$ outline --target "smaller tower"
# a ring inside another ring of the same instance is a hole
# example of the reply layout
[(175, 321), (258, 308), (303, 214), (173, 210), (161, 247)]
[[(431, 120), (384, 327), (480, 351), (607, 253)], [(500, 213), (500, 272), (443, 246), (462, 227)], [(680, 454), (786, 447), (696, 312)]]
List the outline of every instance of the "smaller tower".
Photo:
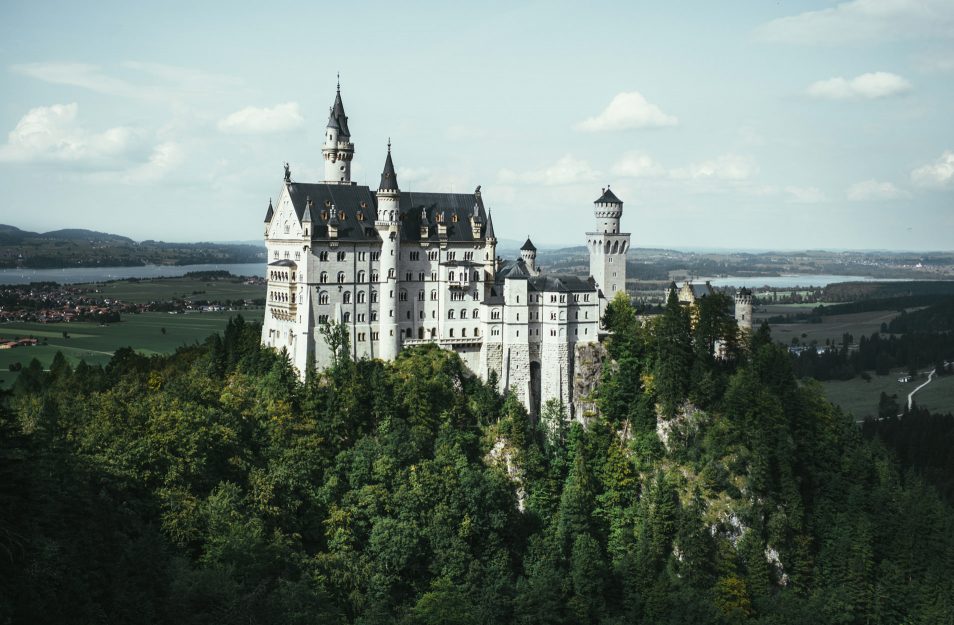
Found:
[(399, 326), (399, 300), (398, 261), (400, 254), (400, 193), (391, 154), (391, 145), (389, 140), (386, 160), (377, 194), (377, 217), (375, 221), (375, 227), (382, 241), (379, 278), (380, 307), (379, 316), (379, 334), (380, 358), (391, 361), (397, 357), (402, 343)]
[(604, 311), (606, 302), (612, 299), (616, 293), (626, 291), (626, 256), (630, 243), (630, 233), (620, 233), (620, 221), (623, 210), (623, 202), (607, 187), (602, 190), (602, 194), (594, 203), (594, 212), (597, 222), (595, 231), (586, 233), (590, 257), (590, 274), (605, 297), (601, 301), (600, 316)]
[(537, 274), (536, 261), (537, 250), (528, 236), (528, 238), (521, 248), (521, 257), (531, 273), (532, 274)]
[(351, 162), (354, 156), (354, 145), (350, 140), (350, 131), (348, 127), (348, 119), (344, 110), (340, 92), (340, 81), (339, 81), (335, 100), (330, 112), (328, 123), (326, 127), (322, 151), (325, 162), (325, 183), (334, 184), (352, 184), (350, 173)]
[(735, 316), (738, 326), (741, 331), (749, 333), (752, 331), (753, 323), (752, 318), (753, 304), (752, 291), (743, 287), (738, 290), (735, 297)]

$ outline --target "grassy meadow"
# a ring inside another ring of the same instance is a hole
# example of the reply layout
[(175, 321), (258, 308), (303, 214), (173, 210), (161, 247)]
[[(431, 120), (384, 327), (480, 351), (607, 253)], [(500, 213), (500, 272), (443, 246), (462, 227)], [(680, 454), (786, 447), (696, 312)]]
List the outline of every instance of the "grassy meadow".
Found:
[[(223, 331), (229, 318), (241, 314), (246, 320), (262, 321), (263, 309), (251, 310), (204, 313), (172, 314), (155, 312), (123, 315), (123, 321), (105, 325), (79, 322), (55, 324), (25, 323), (12, 323), (0, 324), (0, 341), (31, 336), (41, 340), (38, 346), (0, 350), (0, 387), (7, 388), (19, 374), (9, 371), (9, 365), (20, 361), (24, 367), (35, 357), (47, 368), (58, 350), (74, 365), (82, 359), (91, 364), (104, 364), (109, 361), (114, 351), (122, 347), (131, 347), (146, 355), (171, 353), (180, 346), (202, 341), (212, 333)], [(63, 338), (63, 332), (68, 332), (69, 338)]]
[(83, 285), (95, 288), (100, 297), (132, 303), (147, 303), (155, 301), (170, 301), (176, 299), (211, 300), (220, 301), (265, 298), (265, 288), (261, 285), (250, 285), (240, 281), (216, 280), (212, 281), (188, 278), (159, 278), (139, 281), (120, 281)]

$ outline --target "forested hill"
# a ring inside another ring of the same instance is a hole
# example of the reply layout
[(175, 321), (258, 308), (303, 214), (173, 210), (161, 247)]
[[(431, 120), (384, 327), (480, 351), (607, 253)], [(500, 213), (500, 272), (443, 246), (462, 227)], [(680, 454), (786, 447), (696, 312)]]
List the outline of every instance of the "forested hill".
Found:
[[(614, 333), (596, 399), (602, 413), (584, 427), (562, 421), (558, 405), (549, 404), (539, 424), (532, 424), (518, 401), (469, 376), (457, 356), (432, 346), (405, 350), (396, 362), (350, 361), (346, 344), (333, 368), (300, 384), (285, 357), (259, 348), (259, 327), (235, 320), (224, 334), (166, 357), (146, 357), (121, 349), (106, 368), (70, 367), (59, 357), (47, 373), (36, 363), (22, 373), (0, 414), (0, 623), (521, 623), (949, 623), (954, 610), (954, 513), (922, 479), (901, 470), (884, 446), (864, 439), (856, 426), (823, 398), (814, 383), (797, 384), (787, 352), (771, 344), (766, 331), (728, 347), (732, 361), (711, 358), (714, 337), (735, 335), (727, 299), (706, 297), (695, 326), (673, 298), (664, 314), (643, 328), (624, 300), (613, 301), (606, 318)], [(341, 345), (339, 329), (329, 327), (330, 344)]]
[(65, 229), (41, 233), (25, 231), (13, 226), (0, 224), (0, 268), (48, 268), (114, 266), (139, 266), (149, 264), (170, 264), (177, 265), (215, 263), (242, 263), (265, 262), (265, 251), (263, 246), (240, 243), (171, 243), (150, 240), (138, 242), (123, 236), (82, 229)]

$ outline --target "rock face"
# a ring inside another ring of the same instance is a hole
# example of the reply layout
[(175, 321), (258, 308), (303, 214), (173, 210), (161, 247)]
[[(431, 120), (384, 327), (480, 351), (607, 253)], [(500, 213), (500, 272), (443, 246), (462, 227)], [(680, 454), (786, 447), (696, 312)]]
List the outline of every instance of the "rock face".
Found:
[(575, 365), (573, 373), (573, 397), (572, 416), (583, 424), (591, 416), (598, 414), (598, 408), (592, 394), (601, 380), (604, 363), (608, 357), (605, 347), (600, 343), (586, 343), (575, 345)]
[(494, 445), (485, 458), (485, 462), (490, 466), (501, 466), (506, 472), (508, 476), (514, 485), (517, 502), (517, 509), (521, 512), (525, 512), (527, 495), (524, 485), (524, 476), (523, 471), (517, 464), (514, 459), (514, 451), (506, 439), (497, 439)]

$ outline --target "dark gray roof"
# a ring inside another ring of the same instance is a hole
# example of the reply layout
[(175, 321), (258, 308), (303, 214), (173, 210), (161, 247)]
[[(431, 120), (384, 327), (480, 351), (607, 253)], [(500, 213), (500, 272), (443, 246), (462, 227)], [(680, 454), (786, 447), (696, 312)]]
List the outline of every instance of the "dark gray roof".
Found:
[(521, 258), (514, 261), (505, 261), (497, 272), (495, 278), (495, 282), (500, 283), (507, 279), (527, 279), (531, 277), (531, 273), (525, 262)]
[(622, 204), (622, 201), (618, 199), (608, 186), (603, 192), (602, 196), (593, 203), (599, 204)]
[[(327, 226), (330, 219), (332, 205), (337, 209), (339, 222), (337, 240), (362, 241), (380, 240), (374, 225), (377, 214), (377, 200), (374, 192), (366, 186), (344, 184), (308, 183), (291, 182), (287, 186), (290, 197), (298, 218), (303, 219), (308, 196), (315, 202), (310, 212), (313, 225), (313, 238), (318, 239), (328, 238)], [(478, 206), (477, 212), (482, 223), (486, 223), (485, 219), (486, 213), (480, 196), (473, 194), (401, 192), (399, 202), (402, 223), (401, 232), (402, 241), (418, 242), (422, 240), (421, 234), (422, 214), (429, 220), (428, 234), (423, 240), (439, 242), (436, 220), (437, 212), (443, 212), (447, 229), (447, 240), (451, 242), (468, 242), (480, 240), (486, 235), (487, 224), (483, 226), (482, 236), (474, 238), (471, 224), (474, 204)]]
[(590, 279), (584, 279), (577, 276), (551, 274), (547, 275), (536, 276), (529, 279), (529, 290), (541, 292), (592, 292), (596, 290), (595, 283)]
[(337, 128), (342, 136), (350, 137), (350, 133), (347, 122), (348, 118), (345, 114), (339, 88), (336, 94), (336, 98), (331, 110), (327, 127), (332, 128)]
[(271, 198), (268, 205), (264, 223), (270, 223), (271, 220), (274, 214), (274, 210), (273, 208)]
[(529, 237), (528, 237), (526, 241), (520, 249), (522, 250), (520, 251), (536, 251), (537, 248), (533, 245)]
[(390, 143), (389, 143), (385, 165), (381, 175), (381, 179), (378, 191), (385, 190), (397, 190), (399, 189), (390, 149)]
[(487, 224), (485, 230), (485, 239), (495, 239), (494, 229), (493, 227), (492, 216), (488, 211)]
[(289, 267), (294, 268), (298, 265), (293, 261), (289, 259), (282, 259), (280, 260), (271, 262), (267, 266), (274, 267)]

